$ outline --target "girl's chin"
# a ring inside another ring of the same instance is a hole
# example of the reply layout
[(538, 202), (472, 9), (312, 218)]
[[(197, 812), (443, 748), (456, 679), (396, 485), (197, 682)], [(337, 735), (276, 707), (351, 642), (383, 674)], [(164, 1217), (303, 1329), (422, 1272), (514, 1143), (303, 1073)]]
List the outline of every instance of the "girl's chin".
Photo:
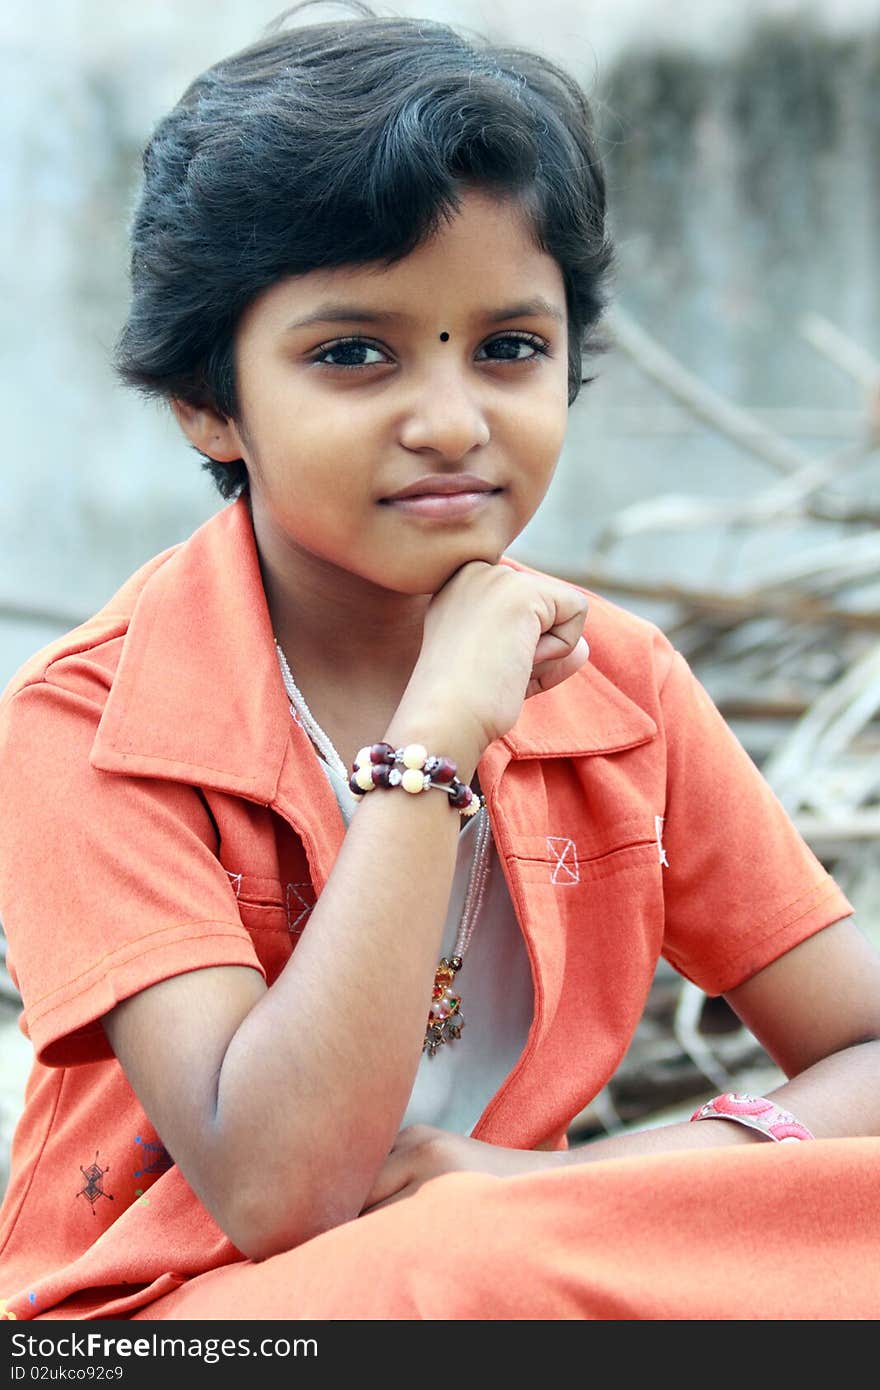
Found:
[(479, 562), (491, 565), (497, 564), (504, 552), (497, 545), (466, 548), (456, 553), (455, 557), (429, 566), (419, 566), (418, 572), (407, 576), (401, 575), (400, 592), (428, 594), (436, 593), (453, 575), (465, 565), (472, 562)]

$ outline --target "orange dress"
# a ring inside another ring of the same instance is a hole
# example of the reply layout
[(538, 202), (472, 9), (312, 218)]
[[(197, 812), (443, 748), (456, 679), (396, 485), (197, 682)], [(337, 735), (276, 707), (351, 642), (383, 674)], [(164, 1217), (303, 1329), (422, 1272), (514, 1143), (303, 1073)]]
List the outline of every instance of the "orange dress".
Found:
[[(146, 1118), (107, 1042), (100, 1019), (121, 999), (182, 971), (226, 964), (254, 966), (271, 984), (296, 946), (343, 840), (343, 817), (304, 730), (291, 718), (279, 671), (247, 501), (241, 498), (136, 573), (99, 614), (34, 657), (11, 681), (0, 704), (0, 913), (35, 1055), (0, 1217), (0, 1307), (17, 1318), (873, 1317), (877, 1313), (879, 1222), (874, 1192), (880, 1140), (841, 1140), (626, 1159), (502, 1180), (462, 1173), (431, 1181), (415, 1195), (256, 1265), (243, 1257), (204, 1210)], [(588, 624), (592, 659), (562, 686), (527, 701), (513, 730), (487, 748), (479, 767), (498, 855), (531, 962), (535, 1012), (523, 1054), (482, 1113), (473, 1137), (518, 1148), (563, 1148), (571, 1121), (610, 1079), (634, 1034), (661, 955), (710, 994), (725, 992), (853, 908), (806, 845), (683, 661), (654, 626), (594, 596)]]

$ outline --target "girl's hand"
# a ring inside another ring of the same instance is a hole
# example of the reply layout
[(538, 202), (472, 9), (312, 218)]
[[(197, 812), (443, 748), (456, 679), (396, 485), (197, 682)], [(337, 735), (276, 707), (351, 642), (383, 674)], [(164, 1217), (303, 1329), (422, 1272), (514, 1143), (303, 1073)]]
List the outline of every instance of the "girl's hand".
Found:
[(362, 1210), (361, 1215), (412, 1195), (424, 1182), (447, 1173), (467, 1171), (505, 1177), (557, 1165), (561, 1158), (559, 1154), (504, 1148), (426, 1125), (413, 1125), (400, 1131), (394, 1146), (379, 1172)]
[(557, 685), (582, 667), (590, 652), (582, 633), (588, 608), (586, 595), (563, 581), (480, 561), (470, 561), (457, 570), (434, 596), (426, 612), (422, 649), (397, 713), (404, 717), (410, 711), (423, 718), (427, 712), (443, 726), (455, 727), (476, 762), (487, 745), (511, 729), (526, 698)]

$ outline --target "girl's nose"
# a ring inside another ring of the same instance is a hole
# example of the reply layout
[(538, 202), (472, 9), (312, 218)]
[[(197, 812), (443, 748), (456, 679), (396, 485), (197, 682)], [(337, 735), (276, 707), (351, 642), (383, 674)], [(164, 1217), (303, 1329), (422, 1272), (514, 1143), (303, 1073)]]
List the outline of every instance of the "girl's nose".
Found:
[(459, 460), (476, 448), (486, 445), (490, 438), (490, 429), (478, 395), (456, 373), (445, 370), (441, 377), (436, 376), (422, 381), (406, 414), (400, 432), (400, 440), (404, 447), (413, 451), (430, 451), (451, 462)]

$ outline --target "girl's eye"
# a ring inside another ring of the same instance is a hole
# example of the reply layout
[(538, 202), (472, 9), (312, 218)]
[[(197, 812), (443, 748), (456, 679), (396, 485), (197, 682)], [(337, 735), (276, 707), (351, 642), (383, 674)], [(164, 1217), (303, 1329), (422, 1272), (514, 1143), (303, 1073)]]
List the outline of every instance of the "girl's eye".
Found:
[[(359, 369), (388, 363), (390, 359), (385, 349), (368, 339), (356, 337), (350, 337), (338, 340), (317, 349), (310, 360), (315, 364), (342, 369)], [(492, 339), (478, 350), (476, 359), (497, 362), (524, 362), (549, 353), (548, 343), (535, 335), (524, 333), (508, 333)]]
[(530, 334), (504, 334), (491, 340), (479, 350), (487, 355), (484, 360), (497, 361), (528, 361), (540, 354), (547, 354), (548, 346), (542, 339)]
[(312, 357), (312, 362), (333, 367), (350, 368), (359, 368), (389, 361), (385, 351), (367, 339), (353, 338), (342, 339), (318, 350)]

